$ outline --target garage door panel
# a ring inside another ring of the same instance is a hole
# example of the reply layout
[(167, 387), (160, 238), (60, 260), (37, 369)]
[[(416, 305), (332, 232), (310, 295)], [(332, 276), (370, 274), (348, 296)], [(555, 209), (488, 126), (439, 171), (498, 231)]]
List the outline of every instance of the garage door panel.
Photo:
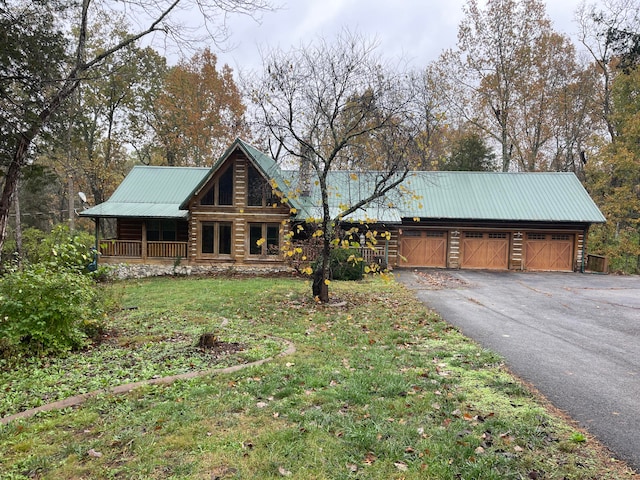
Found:
[(494, 269), (502, 270), (508, 268), (508, 263), (509, 241), (507, 234), (500, 232), (463, 232), (463, 236), (461, 246), (461, 268)]
[(553, 271), (573, 271), (573, 235), (567, 234), (528, 233), (525, 245), (525, 269), (530, 270)]
[(447, 241), (446, 232), (440, 231), (407, 231), (402, 239), (402, 256), (405, 258), (401, 261), (403, 266), (434, 267), (446, 267), (446, 263)]

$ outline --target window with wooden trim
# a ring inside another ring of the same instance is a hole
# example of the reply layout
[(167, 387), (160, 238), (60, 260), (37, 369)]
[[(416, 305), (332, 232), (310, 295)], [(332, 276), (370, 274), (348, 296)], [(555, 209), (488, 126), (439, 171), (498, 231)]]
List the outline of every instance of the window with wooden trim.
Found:
[(176, 241), (177, 235), (177, 222), (174, 220), (147, 220), (147, 241)]
[(234, 179), (233, 170), (233, 163), (222, 173), (214, 183), (202, 196), (200, 200), (200, 204), (209, 206), (216, 205), (233, 205), (233, 193), (234, 189), (233, 184)]
[(274, 223), (249, 223), (249, 255), (272, 256), (277, 256), (280, 252), (280, 224)]
[(488, 234), (488, 238), (493, 239), (505, 239), (507, 238), (507, 234), (505, 233), (499, 233), (493, 232), (495, 233), (490, 233)]
[(278, 203), (278, 199), (274, 192), (271, 185), (253, 165), (248, 165), (247, 172), (247, 206), (270, 206)]
[(483, 238), (484, 236), (485, 235), (481, 232), (464, 232), (464, 237), (467, 238)]
[(558, 241), (566, 241), (570, 240), (570, 235), (568, 234), (552, 234), (551, 236), (551, 240)]
[(426, 231), (426, 232), (425, 236), (429, 238), (442, 238), (445, 236), (445, 232), (441, 231)]
[(231, 255), (232, 245), (232, 224), (229, 222), (201, 222), (201, 254), (222, 255)]

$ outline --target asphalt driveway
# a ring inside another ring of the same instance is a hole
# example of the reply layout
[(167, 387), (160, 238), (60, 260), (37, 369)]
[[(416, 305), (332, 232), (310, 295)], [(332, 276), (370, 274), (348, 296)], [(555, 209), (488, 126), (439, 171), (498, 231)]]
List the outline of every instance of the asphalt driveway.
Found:
[(466, 271), (401, 270), (395, 272), (398, 279), (416, 291), (419, 298), (467, 336), (474, 339), (484, 346), (503, 355), (509, 368), (523, 379), (531, 383), (557, 407), (566, 412), (633, 468), (640, 472), (640, 277), (561, 273), (533, 273)]

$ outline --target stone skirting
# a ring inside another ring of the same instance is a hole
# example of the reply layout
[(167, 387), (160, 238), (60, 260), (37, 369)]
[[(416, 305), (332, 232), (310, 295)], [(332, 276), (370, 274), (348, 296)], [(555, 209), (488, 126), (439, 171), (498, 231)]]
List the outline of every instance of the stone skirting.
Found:
[(110, 271), (109, 276), (113, 278), (122, 280), (127, 279), (135, 279), (160, 276), (181, 276), (204, 275), (257, 275), (292, 274), (295, 272), (293, 268), (281, 265), (275, 266), (254, 266), (220, 265), (210, 266), (200, 265), (180, 265), (176, 266), (162, 265), (132, 264), (111, 264), (106, 266)]

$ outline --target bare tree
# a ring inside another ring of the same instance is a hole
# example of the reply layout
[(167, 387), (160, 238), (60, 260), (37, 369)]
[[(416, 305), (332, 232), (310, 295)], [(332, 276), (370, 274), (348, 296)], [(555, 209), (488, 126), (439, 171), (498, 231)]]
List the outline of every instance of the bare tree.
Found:
[[(299, 47), (288, 52), (274, 51), (263, 58), (264, 74), (256, 83), (252, 93), (259, 115), (258, 123), (267, 129), (280, 150), (290, 158), (303, 159), (311, 168), (310, 180), (319, 187), (320, 201), (315, 207), (319, 209), (317, 235), (322, 241), (321, 265), (314, 275), (313, 295), (323, 302), (328, 302), (329, 257), (336, 227), (341, 221), (385, 196), (403, 182), (409, 172), (409, 160), (414, 153), (415, 130), (407, 115), (409, 100), (406, 77), (398, 73), (390, 73), (375, 55), (375, 44), (359, 35), (345, 31), (332, 42), (322, 39), (314, 44)], [(358, 183), (360, 189), (358, 197), (331, 203), (332, 187), (329, 182), (331, 172), (345, 166), (349, 167), (351, 180)], [(375, 152), (376, 158), (363, 161), (353, 161), (365, 157), (364, 152)], [(376, 165), (376, 171), (372, 173), (372, 165)]]
[(576, 18), (579, 28), (578, 36), (579, 40), (590, 54), (601, 79), (600, 90), (596, 96), (599, 106), (599, 117), (603, 121), (611, 141), (615, 141), (617, 133), (611, 117), (612, 111), (611, 92), (614, 78), (616, 74), (616, 68), (620, 53), (618, 49), (618, 35), (622, 32), (640, 32), (640, 0), (604, 0), (598, 4), (587, 4), (584, 0), (576, 12)]
[[(7, 150), (6, 172), (0, 202), (0, 253), (4, 245), (10, 208), (17, 189), (17, 182), (21, 171), (27, 163), (36, 138), (46, 130), (54, 115), (85, 79), (109, 57), (144, 38), (154, 36), (183, 42), (188, 40), (189, 29), (179, 23), (180, 18), (184, 18), (187, 11), (192, 18), (196, 12), (214, 42), (223, 41), (227, 33), (224, 22), (225, 16), (231, 13), (252, 13), (269, 7), (268, 0), (159, 0), (152, 2), (144, 0), (39, 0), (35, 3), (21, 0), (4, 0), (0, 5), (0, 23), (34, 43), (10, 50), (2, 57), (7, 63), (0, 70), (9, 74), (0, 76), (0, 92), (3, 102), (12, 105), (18, 103), (24, 106), (18, 117), (12, 119), (10, 132), (3, 131), (3, 138), (12, 137), (11, 148)], [(124, 12), (137, 23), (132, 33), (124, 38), (114, 37), (113, 42), (107, 42), (103, 50), (89, 55), (87, 48), (88, 37), (96, 20), (103, 17), (105, 11)], [(33, 53), (49, 46), (38, 44), (38, 38), (43, 32), (50, 33), (57, 47), (64, 46), (69, 54), (55, 59), (61, 65), (54, 77), (44, 68), (28, 68), (13, 76), (9, 67), (24, 59), (30, 60)], [(41, 31), (29, 30), (29, 23), (46, 15), (48, 22), (41, 24)], [(24, 101), (24, 96), (30, 96), (35, 101)]]

